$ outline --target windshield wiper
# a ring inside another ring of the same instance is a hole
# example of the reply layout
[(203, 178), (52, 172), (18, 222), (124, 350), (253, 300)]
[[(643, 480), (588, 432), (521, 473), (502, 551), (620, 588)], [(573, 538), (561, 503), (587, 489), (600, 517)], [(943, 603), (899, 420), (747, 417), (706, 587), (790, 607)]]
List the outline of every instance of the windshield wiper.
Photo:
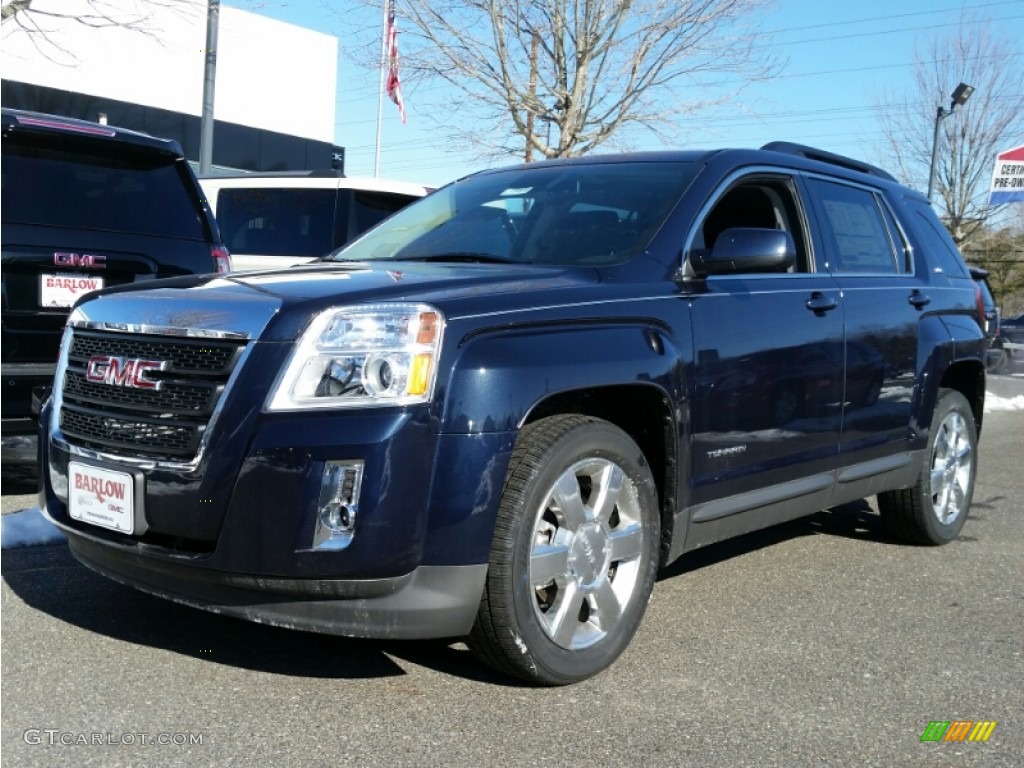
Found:
[(394, 260), (399, 261), (442, 262), (491, 263), (508, 264), (519, 264), (523, 263), (512, 259), (482, 252), (450, 252), (421, 256), (399, 257)]

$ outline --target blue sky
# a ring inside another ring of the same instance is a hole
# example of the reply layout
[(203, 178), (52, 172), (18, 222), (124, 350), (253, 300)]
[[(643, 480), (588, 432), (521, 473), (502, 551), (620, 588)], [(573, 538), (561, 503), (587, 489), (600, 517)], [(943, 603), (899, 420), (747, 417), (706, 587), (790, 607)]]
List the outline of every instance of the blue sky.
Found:
[[(892, 94), (910, 95), (914, 49), (936, 35), (954, 34), (963, 16), (970, 22), (991, 20), (1011, 39), (1024, 42), (1024, 0), (861, 0), (853, 4), (834, 0), (780, 0), (762, 24), (766, 44), (775, 44), (785, 63), (775, 80), (746, 89), (733, 111), (693, 118), (676, 129), (678, 147), (757, 146), (771, 140), (797, 141), (881, 164), (884, 159), (876, 106)], [(377, 75), (352, 61), (379, 45), (380, 13), (357, 3), (304, 0), (300, 3), (266, 0), (236, 3), (247, 10), (337, 36), (341, 53), (339, 61), (335, 143), (347, 147), (347, 175), (373, 175), (377, 121)], [(435, 121), (436, 109), (426, 107), (429, 85), (410, 83), (404, 88), (408, 120), (403, 126), (394, 105), (385, 100), (382, 126), (380, 174), (437, 186), (478, 168), (515, 162), (512, 157), (502, 161), (482, 160), (473, 148), (454, 146), (444, 141)], [(1006, 64), (1024, 73), (1024, 46)], [(657, 149), (665, 146), (655, 138), (641, 138), (636, 149)], [(1022, 115), (1020, 142), (1024, 145), (1024, 119)], [(399, 16), (400, 49), (402, 22)]]

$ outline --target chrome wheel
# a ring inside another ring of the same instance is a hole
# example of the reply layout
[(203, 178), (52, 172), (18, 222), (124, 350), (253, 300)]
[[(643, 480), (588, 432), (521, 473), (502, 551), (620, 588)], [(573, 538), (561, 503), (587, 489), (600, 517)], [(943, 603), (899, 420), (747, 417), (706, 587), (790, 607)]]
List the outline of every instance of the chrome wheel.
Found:
[(574, 464), (559, 476), (536, 514), (529, 563), (529, 577), (534, 596), (533, 608), (543, 630), (555, 644), (568, 650), (578, 650), (594, 644), (616, 629), (640, 579), (641, 557), (644, 551), (644, 534), (641, 511), (636, 488), (620, 467), (606, 459), (587, 459)]
[(541, 419), (522, 428), (511, 456), (497, 516), (486, 581), (477, 618), (467, 642), (477, 657), (497, 670), (543, 685), (562, 685), (585, 679), (607, 667), (624, 651), (641, 622), (654, 586), (661, 536), (657, 487), (648, 460), (632, 437), (610, 422), (580, 414), (562, 414)]
[(909, 487), (884, 491), (878, 495), (878, 507), (887, 530), (897, 538), (917, 544), (942, 545), (956, 538), (968, 517), (975, 479), (977, 434), (973, 408), (961, 392), (950, 389), (941, 389), (937, 400), (930, 427), (927, 460), (921, 462), (916, 481)]
[(935, 439), (931, 465), (930, 480), (932, 510), (939, 522), (944, 525), (948, 525), (958, 518), (965, 509), (973, 470), (973, 458), (972, 441), (968, 433), (968, 426), (958, 411), (950, 411), (940, 425)]

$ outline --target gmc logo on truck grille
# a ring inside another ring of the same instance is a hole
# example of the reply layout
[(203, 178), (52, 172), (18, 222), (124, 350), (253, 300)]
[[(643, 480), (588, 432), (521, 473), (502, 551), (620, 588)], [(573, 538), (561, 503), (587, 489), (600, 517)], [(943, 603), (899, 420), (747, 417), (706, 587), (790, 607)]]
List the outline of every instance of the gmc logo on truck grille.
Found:
[(54, 265), (59, 266), (81, 268), (103, 269), (106, 268), (106, 256), (102, 255), (84, 254), (80, 254), (69, 252), (54, 252)]
[(104, 355), (96, 355), (89, 358), (86, 371), (86, 378), (88, 382), (113, 385), (146, 390), (161, 390), (163, 381), (153, 380), (147, 377), (148, 372), (165, 370), (168, 362)]

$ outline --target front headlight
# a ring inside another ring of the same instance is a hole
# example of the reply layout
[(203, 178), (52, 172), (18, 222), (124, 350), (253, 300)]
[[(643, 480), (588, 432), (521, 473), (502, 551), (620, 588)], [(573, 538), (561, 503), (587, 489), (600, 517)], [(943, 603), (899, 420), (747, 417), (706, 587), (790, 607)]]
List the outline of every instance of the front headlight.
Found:
[(316, 316), (299, 339), (266, 404), (269, 411), (412, 404), (428, 401), (432, 395), (444, 323), (443, 315), (432, 306), (416, 304), (392, 304), (347, 307), (328, 310)]

